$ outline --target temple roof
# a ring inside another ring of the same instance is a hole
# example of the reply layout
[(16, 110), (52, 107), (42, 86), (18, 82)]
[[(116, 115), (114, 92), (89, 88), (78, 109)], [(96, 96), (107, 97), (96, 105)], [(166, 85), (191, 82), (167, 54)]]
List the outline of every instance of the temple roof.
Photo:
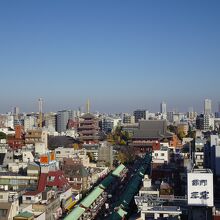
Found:
[(167, 131), (167, 124), (165, 120), (144, 120), (139, 122), (139, 129), (134, 131), (134, 135), (133, 137), (134, 139), (143, 138), (162, 139), (165, 138), (171, 138), (173, 134)]
[(89, 113), (85, 113), (81, 118), (86, 119), (92, 119), (96, 118), (93, 114)]

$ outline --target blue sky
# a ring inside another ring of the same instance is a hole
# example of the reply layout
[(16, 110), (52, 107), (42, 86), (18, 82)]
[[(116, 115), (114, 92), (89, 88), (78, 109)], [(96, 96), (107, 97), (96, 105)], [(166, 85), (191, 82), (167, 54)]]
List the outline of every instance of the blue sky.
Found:
[(27, 0), (9, 1), (0, 1), (0, 74), (1, 78), (0, 93), (0, 112), (9, 111), (12, 106), (19, 106), (22, 111), (37, 111), (37, 98), (43, 97), (45, 101), (44, 107), (45, 111), (55, 111), (67, 108), (77, 108), (85, 104), (87, 97), (91, 100), (93, 110), (109, 112), (131, 111), (137, 108), (147, 108), (153, 111), (159, 111), (159, 104), (163, 99), (167, 102), (169, 111), (175, 108), (181, 111), (187, 111), (188, 107), (192, 106), (198, 111), (202, 110), (203, 100), (208, 97), (213, 100), (214, 109), (220, 100), (219, 93), (220, 71), (220, 1), (186, 0), (132, 0), (98, 0), (75, 0), (41, 0), (33, 1)]

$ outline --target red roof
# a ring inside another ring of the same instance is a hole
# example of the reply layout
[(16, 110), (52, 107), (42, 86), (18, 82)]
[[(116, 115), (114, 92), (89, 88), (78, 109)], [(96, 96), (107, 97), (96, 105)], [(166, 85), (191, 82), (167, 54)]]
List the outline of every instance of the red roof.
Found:
[(54, 186), (60, 189), (64, 188), (69, 187), (69, 185), (68, 181), (65, 177), (63, 171), (59, 170), (55, 171), (49, 171), (49, 173), (41, 173), (40, 176), (38, 186), (38, 191), (42, 192), (42, 190), (43, 192), (48, 185), (48, 187), (52, 187)]
[(22, 195), (34, 196), (40, 194), (42, 192), (36, 191), (30, 191), (25, 193)]
[(41, 173), (39, 178), (38, 187), (38, 191), (42, 192), (45, 190), (47, 179), (47, 175), (49, 174), (45, 173)]

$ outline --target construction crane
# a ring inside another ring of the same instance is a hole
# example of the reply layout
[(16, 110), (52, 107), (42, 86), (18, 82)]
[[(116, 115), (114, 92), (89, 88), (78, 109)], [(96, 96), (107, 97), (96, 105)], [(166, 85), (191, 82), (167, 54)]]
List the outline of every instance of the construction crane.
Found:
[(43, 110), (43, 99), (41, 98), (38, 99), (39, 114), (39, 122), (38, 120), (39, 123), (38, 124), (39, 128), (42, 128), (43, 114), (42, 116), (43, 112), (42, 114)]

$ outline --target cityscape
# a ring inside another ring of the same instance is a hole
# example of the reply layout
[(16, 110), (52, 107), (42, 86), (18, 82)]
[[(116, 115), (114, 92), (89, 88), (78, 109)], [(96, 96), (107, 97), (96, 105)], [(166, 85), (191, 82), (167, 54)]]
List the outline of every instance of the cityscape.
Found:
[(220, 67), (220, 0), (192, 0), (70, 0), (23, 0), (11, 1), (0, 1), (0, 220), (187, 220), (220, 220), (220, 99), (219, 95)]
[(38, 98), (38, 111), (30, 113), (21, 113), (19, 107), (14, 107), (12, 112), (0, 115), (0, 209), (1, 219), (25, 220), (34, 219), (64, 219), (68, 220), (107, 219), (216, 219), (220, 218), (219, 193), (219, 184), (220, 114), (220, 107), (213, 113), (212, 100), (204, 99), (204, 110), (200, 113), (192, 111), (184, 113), (172, 111), (167, 111), (168, 107), (164, 100), (160, 105), (160, 111), (155, 113), (145, 109), (137, 109), (130, 113), (117, 113), (113, 114), (90, 112), (90, 99), (86, 103), (84, 112), (79, 109), (73, 110), (61, 110), (57, 112), (44, 112), (43, 107), (45, 102), (44, 98)]

